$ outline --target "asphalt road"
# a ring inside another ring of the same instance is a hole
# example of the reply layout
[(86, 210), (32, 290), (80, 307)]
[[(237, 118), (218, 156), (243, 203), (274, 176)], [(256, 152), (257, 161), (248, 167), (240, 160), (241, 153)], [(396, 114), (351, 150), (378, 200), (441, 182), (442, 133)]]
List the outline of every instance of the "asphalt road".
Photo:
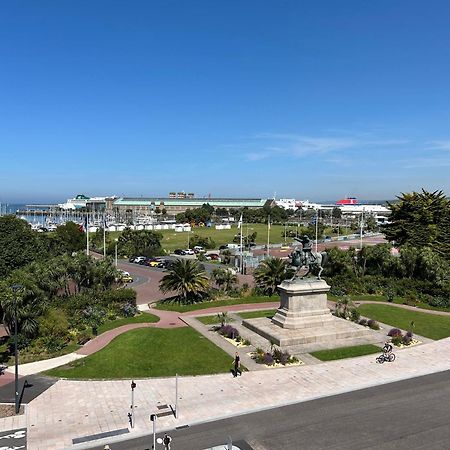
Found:
[[(359, 450), (364, 449), (425, 449), (429, 450), (450, 448), (450, 371), (436, 374), (303, 403), (203, 424), (169, 432), (173, 439), (171, 450), (198, 450), (226, 443), (227, 437), (231, 436), (236, 446), (243, 442), (241, 450), (268, 450), (331, 449)], [(151, 448), (152, 436), (110, 444), (111, 450), (142, 450)], [(163, 446), (157, 444), (157, 449), (163, 450)], [(273, 389), (283, 389), (281, 385)]]

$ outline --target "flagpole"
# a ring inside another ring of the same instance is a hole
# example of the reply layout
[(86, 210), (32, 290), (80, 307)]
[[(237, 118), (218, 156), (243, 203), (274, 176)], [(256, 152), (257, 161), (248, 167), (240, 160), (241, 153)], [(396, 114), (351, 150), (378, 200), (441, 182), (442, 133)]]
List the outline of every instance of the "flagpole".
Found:
[(240, 272), (242, 275), (243, 271), (243, 236), (242, 232), (243, 228), (243, 215), (241, 212), (241, 216), (239, 221), (240, 229)]
[(106, 218), (104, 214), (103, 217), (103, 251), (104, 258), (106, 258)]
[(268, 215), (268, 225), (267, 242), (267, 257), (271, 256), (270, 255), (270, 215)]
[(87, 211), (86, 216), (86, 235), (87, 239), (86, 246), (86, 254), (89, 255), (89, 214)]

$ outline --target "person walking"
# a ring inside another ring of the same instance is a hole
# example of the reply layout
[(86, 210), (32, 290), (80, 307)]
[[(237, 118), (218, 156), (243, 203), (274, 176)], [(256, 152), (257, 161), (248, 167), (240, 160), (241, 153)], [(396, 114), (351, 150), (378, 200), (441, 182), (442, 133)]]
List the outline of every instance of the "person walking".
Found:
[(240, 367), (240, 357), (237, 351), (235, 354), (235, 356), (233, 361), (234, 365), (234, 369), (233, 376), (237, 378), (238, 372), (240, 376), (242, 375), (242, 371)]
[(166, 432), (164, 435), (163, 441), (164, 449), (166, 450), (170, 450), (172, 439)]

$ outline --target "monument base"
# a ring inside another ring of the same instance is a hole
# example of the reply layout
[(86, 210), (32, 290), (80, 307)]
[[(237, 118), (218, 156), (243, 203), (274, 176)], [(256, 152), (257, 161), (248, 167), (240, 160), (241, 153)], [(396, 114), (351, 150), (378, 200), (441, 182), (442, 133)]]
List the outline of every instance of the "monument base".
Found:
[(302, 280), (297, 279), (283, 281), (279, 287), (280, 297), (280, 307), (272, 319), (260, 318), (244, 320), (243, 325), (292, 354), (299, 354), (317, 350), (356, 345), (367, 343), (381, 342), (383, 338), (379, 333), (349, 321), (333, 316), (327, 305), (327, 293), (331, 287), (323, 280), (308, 279)]
[(354, 323), (331, 315), (331, 318), (325, 323), (312, 322), (302, 329), (289, 329), (283, 328), (276, 324), (270, 318), (264, 318), (248, 319), (243, 321), (243, 325), (278, 346), (294, 355), (318, 350), (381, 342), (383, 338), (379, 333)]

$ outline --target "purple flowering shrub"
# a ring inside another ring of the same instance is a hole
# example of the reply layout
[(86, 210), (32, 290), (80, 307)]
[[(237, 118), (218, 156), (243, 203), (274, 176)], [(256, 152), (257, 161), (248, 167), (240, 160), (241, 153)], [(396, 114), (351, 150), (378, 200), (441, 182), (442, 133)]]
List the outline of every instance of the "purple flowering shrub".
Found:
[(387, 335), (390, 337), (395, 337), (402, 336), (402, 331), (400, 329), (396, 328), (392, 328), (388, 333)]
[(229, 338), (230, 339), (237, 339), (239, 336), (239, 331), (235, 328), (230, 325), (224, 325), (218, 329), (218, 333), (225, 337)]

